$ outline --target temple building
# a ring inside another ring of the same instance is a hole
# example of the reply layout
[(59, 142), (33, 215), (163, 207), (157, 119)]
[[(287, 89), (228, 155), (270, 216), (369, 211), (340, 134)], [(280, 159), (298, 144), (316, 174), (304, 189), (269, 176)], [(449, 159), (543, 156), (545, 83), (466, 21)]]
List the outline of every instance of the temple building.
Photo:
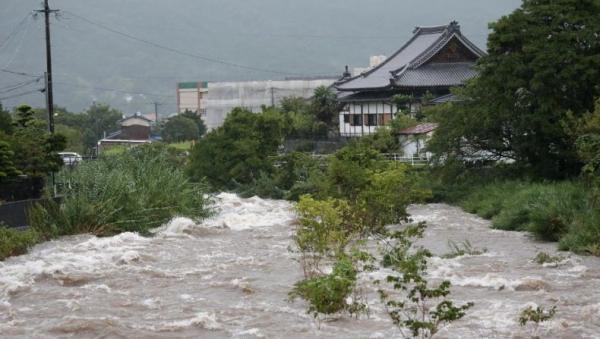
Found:
[[(434, 102), (451, 101), (450, 88), (463, 85), (468, 80), (476, 76), (475, 64), (485, 53), (460, 33), (460, 27), (457, 22), (452, 22), (448, 25), (433, 27), (417, 27), (412, 38), (396, 52), (379, 65), (354, 77), (347, 70), (344, 77), (333, 85), (339, 91), (338, 99), (344, 106), (339, 118), (340, 134), (346, 137), (367, 135), (375, 132), (377, 128), (390, 122), (398, 110), (391, 98), (399, 94), (412, 96), (417, 100), (425, 95), (433, 95)], [(411, 105), (411, 110), (415, 111), (419, 109), (418, 105)]]

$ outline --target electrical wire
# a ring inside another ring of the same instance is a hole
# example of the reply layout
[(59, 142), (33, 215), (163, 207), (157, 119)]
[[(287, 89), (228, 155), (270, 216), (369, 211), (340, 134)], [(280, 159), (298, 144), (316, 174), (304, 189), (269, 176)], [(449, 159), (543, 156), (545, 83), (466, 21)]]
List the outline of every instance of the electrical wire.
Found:
[(19, 22), (13, 29), (9, 34), (6, 39), (0, 43), (0, 49), (1, 49), (21, 30), (21, 26), (32, 16), (32, 12), (30, 12), (26, 14), (24, 18), (19, 21)]
[(160, 97), (171, 98), (174, 96), (161, 94), (143, 92), (137, 91), (129, 91), (121, 89), (110, 88), (85, 85), (81, 85), (64, 82), (57, 81), (53, 81), (54, 84), (58, 84), (66, 86), (75, 87), (82, 87), (102, 91), (119, 93), (126, 94), (133, 94), (150, 96), (155, 97)]
[(9, 99), (21, 97), (26, 95), (38, 92), (41, 92), (45, 89), (35, 89), (37, 90), (32, 90), (30, 91), (17, 94), (5, 97), (0, 98), (0, 101)]
[(214, 58), (204, 56), (188, 52), (162, 45), (152, 41), (137, 37), (127, 33), (123, 32), (117, 30), (79, 15), (67, 10), (62, 11), (71, 15), (89, 24), (129, 39), (152, 46), (156, 48), (168, 51), (180, 55), (202, 60), (208, 62), (220, 64), (227, 66), (250, 70), (260, 72), (283, 75), (304, 76), (305, 74), (281, 71), (255, 67), (234, 63)]
[(1, 68), (3, 69), (0, 69), (0, 72), (3, 72), (15, 75), (18, 75), (26, 77), (38, 78), (41, 76), (28, 73), (21, 72), (5, 69)]
[(25, 23), (24, 31), (18, 44), (14, 51), (12, 56), (9, 60), (2, 68), (6, 68), (10, 66), (15, 59), (16, 57), (19, 53), (23, 45), (23, 43), (28, 33), (31, 26), (31, 20), (26, 20)]
[(41, 80), (41, 76), (40, 78), (26, 81), (21, 83), (8, 86), (7, 86), (0, 88), (0, 94), (11, 92), (16, 90), (27, 86), (38, 82)]

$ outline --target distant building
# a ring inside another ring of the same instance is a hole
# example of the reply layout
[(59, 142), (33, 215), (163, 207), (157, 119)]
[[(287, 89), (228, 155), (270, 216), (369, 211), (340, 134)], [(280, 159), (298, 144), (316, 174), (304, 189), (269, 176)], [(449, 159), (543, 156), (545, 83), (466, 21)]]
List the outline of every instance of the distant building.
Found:
[(194, 112), (202, 116), (204, 115), (204, 107), (202, 107), (202, 99), (206, 94), (208, 90), (208, 82), (184, 82), (178, 84), (177, 89), (177, 113), (184, 113), (185, 111), (189, 111)]
[(387, 57), (383, 55), (379, 55), (377, 56), (371, 56), (369, 60), (369, 67), (357, 67), (353, 68), (352, 72), (352, 76), (356, 76), (366, 72), (378, 66), (382, 63), (387, 59)]
[(421, 157), (429, 159), (432, 155), (424, 151), (428, 142), (431, 138), (438, 125), (434, 123), (424, 123), (413, 127), (402, 130), (399, 134), (399, 140), (404, 157)]
[[(367, 135), (375, 132), (377, 128), (390, 122), (398, 110), (392, 102), (394, 96), (400, 94), (411, 95), (416, 98), (420, 98), (428, 92), (439, 98), (433, 101), (437, 103), (455, 100), (449, 95), (451, 87), (460, 86), (477, 75), (474, 67), (478, 59), (486, 54), (463, 36), (457, 21), (445, 26), (429, 27), (417, 27), (412, 38), (393, 55), (377, 66), (354, 77), (347, 70), (343, 78), (333, 86), (339, 91), (338, 100), (345, 105), (339, 117), (340, 135), (349, 137)], [(415, 110), (419, 107), (411, 107)]]
[(98, 153), (99, 153), (109, 148), (117, 146), (127, 146), (129, 147), (152, 142), (151, 133), (151, 128), (153, 124), (153, 121), (138, 113), (135, 115), (125, 118), (119, 122), (120, 126), (120, 130), (105, 137), (98, 142)]
[(209, 130), (220, 127), (229, 113), (236, 107), (242, 107), (256, 113), (260, 112), (263, 106), (271, 106), (278, 105), (284, 97), (300, 97), (308, 99), (312, 97), (315, 89), (321, 86), (330, 86), (338, 79), (334, 77), (324, 77), (313, 79), (297, 79), (265, 81), (223, 82), (208, 82), (206, 92), (203, 92), (199, 106), (204, 114), (202, 116)]

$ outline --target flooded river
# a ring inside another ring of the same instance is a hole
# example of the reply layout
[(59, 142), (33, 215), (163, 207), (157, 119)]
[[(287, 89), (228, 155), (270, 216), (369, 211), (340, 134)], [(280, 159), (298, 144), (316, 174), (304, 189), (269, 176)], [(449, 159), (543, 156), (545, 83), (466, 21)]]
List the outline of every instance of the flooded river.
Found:
[[(290, 203), (255, 198), (242, 199), (230, 194), (221, 194), (216, 199), (219, 212), (214, 218), (199, 225), (187, 219), (177, 218), (157, 231), (151, 239), (128, 233), (109, 238), (86, 236), (69, 237), (39, 245), (27, 255), (9, 259), (0, 264), (0, 338), (48, 338), (52, 337), (97, 338), (386, 338), (399, 336), (372, 290), (370, 294), (371, 317), (358, 320), (342, 317), (324, 322), (319, 328), (300, 301), (293, 303), (287, 302), (287, 294), (294, 283), (303, 276), (289, 249), (294, 222)], [(525, 336), (528, 332), (519, 328), (517, 321), (519, 311), (529, 305), (558, 306), (555, 318), (540, 328), (539, 335), (555, 338), (600, 338), (600, 259), (563, 254), (568, 257), (557, 265), (539, 265), (530, 260), (541, 250), (555, 255), (556, 244), (537, 243), (524, 234), (491, 230), (488, 222), (450, 206), (437, 204), (411, 207), (410, 212), (415, 220), (426, 220), (429, 225), (423, 244), (437, 254), (448, 253), (448, 240), (459, 242), (467, 240), (475, 247), (488, 249), (485, 254), (447, 259), (433, 258), (429, 268), (432, 280), (447, 279), (453, 283), (452, 295), (459, 303), (473, 301), (475, 306), (464, 319), (444, 329), (439, 338), (507, 338)], [(363, 283), (378, 277), (376, 272), (362, 277)]]

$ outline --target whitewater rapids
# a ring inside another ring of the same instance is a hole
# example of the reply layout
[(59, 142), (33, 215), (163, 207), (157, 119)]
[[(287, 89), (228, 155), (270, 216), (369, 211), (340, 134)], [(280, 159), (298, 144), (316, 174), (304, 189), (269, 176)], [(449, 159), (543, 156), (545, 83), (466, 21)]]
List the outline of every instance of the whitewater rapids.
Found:
[[(389, 338), (401, 335), (391, 324), (372, 288), (368, 293), (371, 317), (357, 320), (344, 316), (322, 322), (319, 327), (305, 311), (304, 302), (287, 302), (287, 294), (294, 283), (302, 277), (301, 269), (289, 249), (295, 221), (291, 203), (255, 198), (243, 199), (231, 194), (221, 194), (216, 197), (217, 216), (200, 223), (179, 217), (155, 231), (153, 238), (127, 233), (108, 238), (98, 238), (87, 235), (68, 237), (38, 245), (28, 255), (12, 258), (0, 263), (0, 338), (97, 338)], [(517, 322), (519, 311), (529, 305), (557, 306), (556, 318), (540, 327), (539, 335), (556, 338), (599, 338), (600, 331), (600, 259), (566, 254), (567, 258), (556, 265), (540, 265), (530, 261), (540, 250), (556, 255), (556, 245), (536, 242), (525, 234), (492, 230), (488, 222), (450, 206), (437, 204), (411, 207), (410, 212), (416, 221), (428, 221), (429, 227), (421, 244), (440, 255), (448, 252), (448, 239), (459, 243), (467, 239), (475, 247), (488, 249), (485, 254), (451, 259), (432, 258), (429, 275), (433, 281), (450, 280), (453, 284), (452, 297), (459, 303), (471, 301), (476, 304), (466, 317), (443, 330), (439, 338), (502, 338), (529, 335)], [(381, 271), (361, 276), (363, 285), (384, 275)]]

